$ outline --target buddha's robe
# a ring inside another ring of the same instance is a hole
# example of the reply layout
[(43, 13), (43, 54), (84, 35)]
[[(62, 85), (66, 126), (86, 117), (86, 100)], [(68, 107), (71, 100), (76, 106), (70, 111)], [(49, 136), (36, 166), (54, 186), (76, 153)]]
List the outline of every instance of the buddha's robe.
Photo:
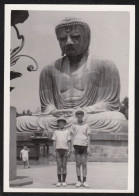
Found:
[[(120, 93), (120, 80), (118, 71), (116, 65), (112, 61), (108, 60), (103, 60), (93, 59), (89, 56), (86, 62), (85, 62), (76, 70), (72, 73), (70, 73), (70, 68), (69, 63), (67, 57), (60, 58), (53, 64), (46, 66), (42, 71), (40, 75), (40, 90), (39, 90), (41, 106), (42, 114), (39, 116), (25, 116), (17, 118), (17, 127), (18, 131), (32, 131), (38, 129), (48, 130), (49, 131), (57, 129), (57, 118), (52, 115), (51, 112), (56, 109), (61, 110), (68, 109), (72, 109), (82, 107), (87, 110), (87, 114), (84, 119), (86, 123), (90, 125), (92, 131), (113, 132), (119, 131), (122, 132), (127, 132), (127, 121), (124, 116), (124, 115), (119, 112), (119, 107), (120, 103), (119, 99)], [(76, 118), (73, 116), (69, 116), (71, 117), (67, 117), (67, 127), (76, 122)]]

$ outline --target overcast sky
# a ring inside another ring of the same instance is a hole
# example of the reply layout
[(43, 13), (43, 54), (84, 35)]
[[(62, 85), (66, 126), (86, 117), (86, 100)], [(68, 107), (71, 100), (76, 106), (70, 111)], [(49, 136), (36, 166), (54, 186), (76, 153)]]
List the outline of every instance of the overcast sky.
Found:
[[(17, 26), (21, 34), (23, 34), (25, 38), (25, 44), (20, 54), (25, 54), (29, 55), (34, 58), (38, 62), (39, 68), (36, 72), (28, 72), (26, 68), (31, 64), (35, 65), (30, 59), (22, 57), (11, 70), (22, 72), (23, 76), (11, 81), (11, 86), (14, 86), (15, 88), (11, 93), (11, 105), (16, 107), (18, 112), (29, 109), (34, 113), (40, 105), (39, 96), (39, 76), (41, 71), (44, 66), (52, 62), (61, 57), (61, 51), (57, 40), (55, 34), (55, 27), (60, 21), (66, 17), (79, 17), (88, 23), (91, 29), (91, 37), (90, 52), (93, 56), (101, 59), (106, 58), (113, 60), (116, 64), (120, 74), (121, 84), (121, 92), (120, 97), (122, 101), (125, 96), (128, 96), (128, 79), (129, 57), (129, 12), (108, 12), (98, 11), (96, 12), (92, 11), (88, 12), (84, 11), (80, 12), (62, 11), (29, 11), (29, 18), (22, 24), (18, 24)], [(17, 38), (14, 28), (12, 26), (11, 31), (11, 47), (12, 49), (20, 44), (20, 42)]]

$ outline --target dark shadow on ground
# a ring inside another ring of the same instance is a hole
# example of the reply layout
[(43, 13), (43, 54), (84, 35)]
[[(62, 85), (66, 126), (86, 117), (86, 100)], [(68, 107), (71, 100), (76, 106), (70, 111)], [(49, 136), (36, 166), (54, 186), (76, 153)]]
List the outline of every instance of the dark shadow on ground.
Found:
[(30, 176), (16, 176), (16, 179), (20, 179), (27, 178)]

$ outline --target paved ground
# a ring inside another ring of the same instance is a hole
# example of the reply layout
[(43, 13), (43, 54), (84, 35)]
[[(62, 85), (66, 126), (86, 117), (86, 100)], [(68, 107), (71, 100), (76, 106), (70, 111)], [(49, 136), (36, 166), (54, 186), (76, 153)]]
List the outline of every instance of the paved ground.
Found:
[[(127, 188), (128, 167), (127, 163), (107, 163), (89, 162), (88, 165), (88, 175), (87, 180), (90, 186), (90, 189), (105, 189), (112, 190), (110, 189), (119, 190), (126, 190)], [(56, 170), (56, 166), (55, 164), (51, 164), (48, 166), (41, 166), (35, 165), (37, 166), (31, 166), (31, 168), (27, 169), (23, 169), (22, 165), (17, 166), (17, 176), (27, 176), (31, 178), (33, 178), (33, 184), (24, 186), (21, 188), (48, 188), (55, 189), (56, 187), (55, 185), (57, 181)], [(76, 189), (75, 186), (77, 180), (76, 177), (75, 163), (70, 163), (69, 161), (68, 165), (68, 169), (67, 182), (68, 186), (66, 187), (69, 189)], [(61, 187), (57, 189), (64, 189), (64, 187)], [(82, 186), (81, 189), (83, 188)]]

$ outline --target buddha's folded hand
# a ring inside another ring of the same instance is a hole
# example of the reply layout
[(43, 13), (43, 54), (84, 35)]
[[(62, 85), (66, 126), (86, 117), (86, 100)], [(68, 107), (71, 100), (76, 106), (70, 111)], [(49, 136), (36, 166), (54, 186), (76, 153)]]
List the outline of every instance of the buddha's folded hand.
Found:
[(57, 110), (53, 110), (51, 114), (56, 117), (59, 117), (63, 115), (66, 117), (69, 117), (73, 115), (73, 110), (71, 109), (65, 109), (59, 110), (55, 109)]

